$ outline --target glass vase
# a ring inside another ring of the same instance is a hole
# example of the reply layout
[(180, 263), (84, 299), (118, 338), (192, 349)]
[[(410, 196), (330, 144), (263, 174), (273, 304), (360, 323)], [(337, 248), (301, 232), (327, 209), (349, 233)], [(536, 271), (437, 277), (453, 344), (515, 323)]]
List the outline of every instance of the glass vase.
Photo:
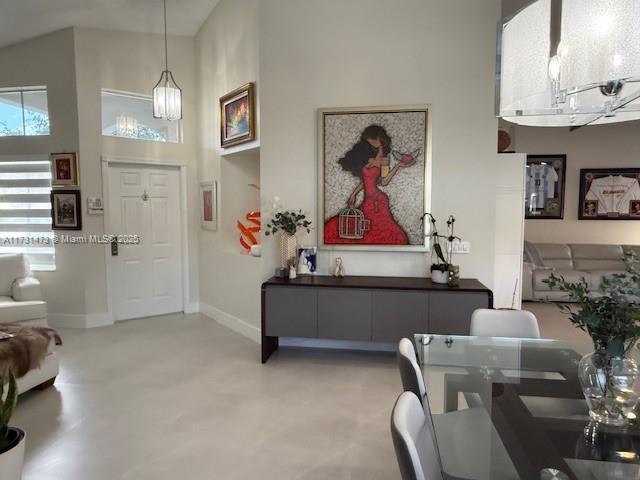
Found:
[(609, 425), (627, 425), (640, 398), (640, 370), (636, 361), (630, 358), (622, 356), (611, 356), (603, 350), (598, 350), (583, 357), (579, 363), (579, 378), (583, 393), (588, 405), (591, 418), (598, 422)]

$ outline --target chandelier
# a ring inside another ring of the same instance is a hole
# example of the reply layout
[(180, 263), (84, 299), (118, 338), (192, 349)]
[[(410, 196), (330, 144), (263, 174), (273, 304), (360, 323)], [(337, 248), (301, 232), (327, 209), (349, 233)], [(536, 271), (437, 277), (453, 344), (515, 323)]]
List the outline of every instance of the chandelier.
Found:
[(166, 0), (164, 0), (164, 36), (165, 58), (165, 68), (161, 75), (159, 80), (153, 89), (153, 117), (171, 120), (178, 120), (182, 118), (182, 91), (175, 81), (172, 73), (168, 68), (168, 57), (167, 24)]
[(553, 127), (568, 126), (574, 129), (583, 126), (627, 121), (640, 119), (640, 0), (537, 0), (513, 15), (501, 20), (498, 30), (497, 65), (497, 92), (496, 99), (498, 116), (516, 124)]

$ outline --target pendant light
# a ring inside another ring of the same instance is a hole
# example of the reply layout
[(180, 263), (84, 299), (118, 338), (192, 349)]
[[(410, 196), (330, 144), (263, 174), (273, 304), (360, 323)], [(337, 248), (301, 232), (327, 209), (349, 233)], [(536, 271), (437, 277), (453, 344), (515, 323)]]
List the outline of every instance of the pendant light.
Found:
[(153, 90), (153, 117), (169, 120), (180, 120), (182, 117), (182, 91), (175, 81), (171, 72), (168, 68), (168, 53), (167, 30), (167, 19), (166, 0), (163, 0), (164, 4), (164, 36), (165, 58), (165, 69), (161, 74), (160, 79), (155, 86)]
[(574, 129), (585, 125), (611, 123), (640, 119), (640, 0), (536, 0), (499, 24), (497, 63), (497, 115), (516, 124), (538, 126), (568, 126)]

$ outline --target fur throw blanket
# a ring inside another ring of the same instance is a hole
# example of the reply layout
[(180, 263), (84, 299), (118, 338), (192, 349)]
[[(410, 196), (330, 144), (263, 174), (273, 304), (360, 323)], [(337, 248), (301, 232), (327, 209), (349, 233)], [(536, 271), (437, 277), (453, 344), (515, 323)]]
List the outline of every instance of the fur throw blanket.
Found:
[(5, 340), (0, 340), (0, 375), (4, 373), (10, 367), (17, 378), (23, 377), (30, 370), (39, 368), (41, 364), (48, 352), (48, 348), (51, 341), (55, 341), (55, 345), (62, 345), (62, 339), (55, 330), (45, 327), (39, 327), (25, 326), (18, 324), (0, 324), (0, 332), (13, 334), (15, 337)]

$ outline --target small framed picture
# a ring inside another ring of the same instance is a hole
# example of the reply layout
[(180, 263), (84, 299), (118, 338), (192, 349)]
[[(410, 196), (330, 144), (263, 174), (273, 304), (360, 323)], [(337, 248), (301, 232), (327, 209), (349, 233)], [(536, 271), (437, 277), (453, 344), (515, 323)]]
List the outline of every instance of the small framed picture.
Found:
[(77, 153), (54, 153), (50, 155), (52, 182), (52, 186), (79, 186), (79, 180), (77, 158)]
[(525, 186), (526, 191), (525, 204), (525, 219), (563, 219), (564, 209), (564, 198), (566, 170), (566, 155), (562, 154), (555, 155), (527, 155)]
[(212, 230), (217, 230), (217, 221), (218, 217), (217, 210), (217, 182), (215, 181), (200, 182), (200, 210), (201, 225), (203, 229)]
[(220, 98), (220, 112), (221, 146), (224, 148), (255, 140), (255, 130), (254, 83), (249, 83)]
[(605, 169), (582, 169), (580, 173), (579, 220), (640, 220), (640, 168), (607, 168)]
[(308, 274), (313, 274), (316, 272), (317, 260), (317, 247), (303, 247), (298, 249), (297, 268), (297, 274), (303, 275)]
[(55, 230), (82, 230), (82, 218), (80, 194), (79, 190), (56, 189), (51, 191), (52, 219), (52, 228)]

